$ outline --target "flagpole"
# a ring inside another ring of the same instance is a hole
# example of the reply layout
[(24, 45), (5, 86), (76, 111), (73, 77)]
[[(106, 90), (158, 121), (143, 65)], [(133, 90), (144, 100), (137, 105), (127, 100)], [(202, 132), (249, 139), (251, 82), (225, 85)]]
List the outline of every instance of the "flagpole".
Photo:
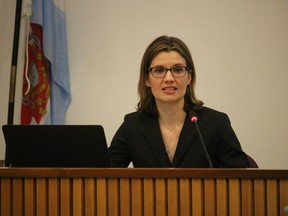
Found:
[(12, 59), (11, 66), (10, 81), (9, 98), (8, 115), (8, 119), (7, 124), (13, 124), (14, 112), (15, 92), (16, 84), (16, 80), (17, 64), (18, 58), (19, 38), (20, 30), (21, 14), (22, 4), (22, 0), (17, 0), (16, 5), (15, 17), (14, 30), (14, 37), (13, 42)]
[[(9, 98), (8, 111), (8, 115), (7, 124), (13, 124), (14, 114), (15, 93), (16, 85), (16, 80), (17, 64), (18, 58), (19, 38), (21, 21), (22, 1), (23, 0), (17, 0), (16, 3), (15, 17), (14, 28), (13, 46), (12, 55), (11, 68), (10, 79)], [(5, 161), (5, 166), (9, 166), (9, 160), (7, 156), (7, 148), (6, 146)]]

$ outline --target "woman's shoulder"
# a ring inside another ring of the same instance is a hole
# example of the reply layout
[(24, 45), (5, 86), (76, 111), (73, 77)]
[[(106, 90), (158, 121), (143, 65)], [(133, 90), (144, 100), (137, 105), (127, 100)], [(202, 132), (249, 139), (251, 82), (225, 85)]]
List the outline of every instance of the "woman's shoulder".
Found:
[(213, 108), (203, 106), (200, 110), (196, 111), (197, 115), (199, 119), (213, 119), (217, 120), (224, 119), (228, 119), (228, 115), (225, 113), (221, 111), (215, 110), (217, 109), (211, 109)]
[(125, 120), (131, 120), (136, 119), (141, 117), (139, 116), (141, 116), (139, 112), (135, 111), (136, 112), (131, 112), (126, 114), (124, 117)]
[(122, 127), (126, 128), (128, 130), (132, 131), (136, 131), (144, 125), (156, 124), (155, 123), (155, 116), (154, 118), (146, 114), (137, 111), (135, 112), (127, 113), (124, 118), (124, 123), (123, 121)]
[(136, 112), (132, 112), (125, 115), (124, 120), (126, 121), (130, 121), (128, 122), (132, 121), (135, 122), (142, 121), (147, 122), (148, 120), (148, 122), (152, 120), (152, 119), (156, 119), (154, 118), (156, 117), (150, 116), (147, 114), (142, 112), (134, 111)]

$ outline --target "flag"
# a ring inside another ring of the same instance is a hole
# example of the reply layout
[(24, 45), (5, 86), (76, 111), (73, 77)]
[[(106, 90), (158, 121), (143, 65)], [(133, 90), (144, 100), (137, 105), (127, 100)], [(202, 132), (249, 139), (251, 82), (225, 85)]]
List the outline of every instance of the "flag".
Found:
[(27, 44), (26, 59), (25, 68), (23, 78), (21, 120), (21, 124), (63, 124), (65, 119), (65, 115), (71, 101), (70, 84), (67, 49), (65, 16), (63, 0), (32, 0), (32, 15), (29, 22), (30, 26)]

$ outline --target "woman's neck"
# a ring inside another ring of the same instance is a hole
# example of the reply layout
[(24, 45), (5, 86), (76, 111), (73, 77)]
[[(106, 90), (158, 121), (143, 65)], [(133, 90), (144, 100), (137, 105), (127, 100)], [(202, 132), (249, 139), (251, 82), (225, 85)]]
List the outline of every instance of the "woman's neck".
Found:
[(183, 104), (167, 104), (163, 105), (164, 104), (157, 106), (159, 114), (159, 122), (164, 126), (170, 128), (178, 127), (179, 125), (183, 125), (186, 115), (186, 113), (183, 108)]

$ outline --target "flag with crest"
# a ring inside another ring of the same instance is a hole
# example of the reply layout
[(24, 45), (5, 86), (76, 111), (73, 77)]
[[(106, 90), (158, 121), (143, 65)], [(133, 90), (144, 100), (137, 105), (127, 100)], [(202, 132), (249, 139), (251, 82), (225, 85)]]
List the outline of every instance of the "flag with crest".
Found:
[[(30, 0), (32, 15), (28, 22), (30, 23), (28, 33), (26, 51), (26, 60), (23, 81), (21, 119), (21, 124), (63, 124), (65, 119), (65, 115), (71, 100), (67, 49), (65, 16), (64, 9), (64, 4), (63, 0)], [(29, 3), (26, 2), (26, 7)]]

